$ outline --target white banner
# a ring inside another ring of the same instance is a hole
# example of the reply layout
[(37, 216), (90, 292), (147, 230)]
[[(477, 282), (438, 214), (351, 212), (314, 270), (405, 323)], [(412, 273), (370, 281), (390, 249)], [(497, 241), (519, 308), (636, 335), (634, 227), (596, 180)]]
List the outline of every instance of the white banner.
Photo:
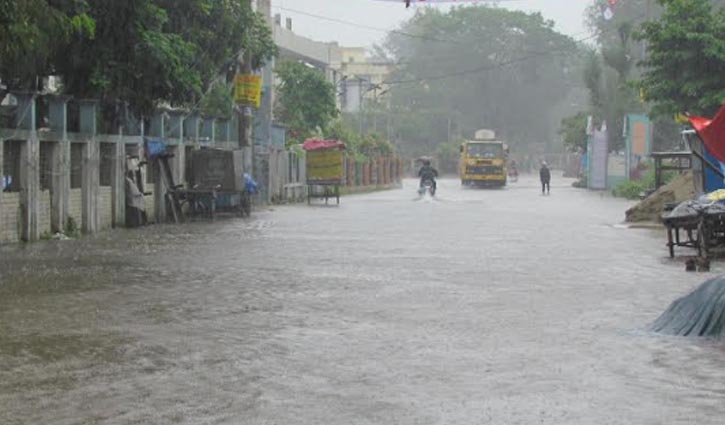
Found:
[(590, 175), (589, 188), (598, 190), (607, 188), (607, 174), (608, 144), (608, 133), (605, 126), (603, 130), (594, 130), (592, 142), (592, 150), (589, 161), (590, 165)]

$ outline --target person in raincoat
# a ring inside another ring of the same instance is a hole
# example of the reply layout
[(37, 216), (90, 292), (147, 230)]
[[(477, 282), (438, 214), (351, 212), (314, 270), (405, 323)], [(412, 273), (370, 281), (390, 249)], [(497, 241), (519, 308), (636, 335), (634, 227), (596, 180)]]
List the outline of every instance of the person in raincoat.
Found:
[(542, 161), (540, 170), (539, 171), (540, 179), (542, 186), (542, 194), (550, 194), (550, 185), (551, 175), (550, 170), (546, 161)]
[(438, 176), (438, 172), (431, 164), (430, 159), (423, 159), (423, 165), (420, 169), (418, 173), (420, 180), (419, 186), (422, 187), (424, 182), (429, 179), (432, 183), (434, 191), (437, 189), (437, 184), (436, 179)]

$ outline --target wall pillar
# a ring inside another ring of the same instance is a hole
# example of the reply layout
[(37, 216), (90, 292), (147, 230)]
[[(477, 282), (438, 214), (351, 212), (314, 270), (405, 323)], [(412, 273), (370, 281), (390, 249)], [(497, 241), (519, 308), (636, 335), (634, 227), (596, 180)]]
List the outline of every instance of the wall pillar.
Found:
[(174, 111), (170, 113), (170, 130), (168, 136), (171, 139), (175, 139), (177, 146), (175, 156), (170, 161), (174, 181), (177, 185), (182, 184), (185, 173), (185, 143), (184, 139), (185, 135), (185, 125), (184, 114), (179, 111)]
[(126, 163), (126, 149), (123, 131), (123, 126), (119, 130), (119, 138), (113, 144), (113, 159), (111, 165), (111, 185), (112, 207), (112, 227), (121, 227), (125, 226), (126, 220), (125, 212), (126, 208), (125, 185)]
[(63, 96), (52, 96), (48, 98), (49, 104), (49, 125), (52, 131), (59, 135), (59, 139), (52, 151), (52, 168), (51, 213), (51, 228), (53, 232), (61, 232), (64, 230), (68, 215), (70, 192), (71, 169), (70, 164), (70, 143), (68, 139), (67, 128), (67, 103), (70, 98)]
[(21, 209), (21, 239), (25, 241), (34, 241), (39, 239), (38, 213), (39, 205), (40, 178), (39, 143), (36, 128), (36, 93), (13, 93), (17, 100), (18, 104), (16, 119), (16, 127), (21, 130), (27, 130), (28, 136), (21, 149), (20, 183), (21, 189), (20, 199)]
[(86, 233), (95, 233), (100, 227), (98, 210), (100, 161), (100, 147), (96, 137), (97, 133), (98, 101), (94, 100), (83, 100), (79, 102), (80, 104), (80, 132), (85, 140), (83, 151), (82, 182), (82, 230)]
[[(154, 168), (154, 205), (155, 219), (156, 223), (161, 223), (166, 221), (166, 206), (165, 195), (168, 189), (164, 183), (161, 170), (158, 163), (154, 161), (148, 164)], [(167, 143), (165, 131), (167, 115), (165, 110), (158, 110), (151, 119), (150, 133), (149, 137), (158, 138)]]

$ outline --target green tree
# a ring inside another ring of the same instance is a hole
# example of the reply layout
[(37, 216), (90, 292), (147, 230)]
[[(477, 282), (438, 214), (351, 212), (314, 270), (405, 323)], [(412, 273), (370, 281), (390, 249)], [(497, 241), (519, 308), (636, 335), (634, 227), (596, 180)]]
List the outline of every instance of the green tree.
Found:
[(474, 131), (481, 128), (492, 128), (503, 138), (524, 145), (540, 143), (553, 138), (560, 118), (553, 110), (568, 100), (574, 75), (579, 67), (581, 49), (574, 40), (555, 31), (552, 23), (539, 15), (485, 6), (458, 7), (449, 11), (428, 9), (418, 13), (402, 27), (402, 32), (417, 35), (413, 37), (392, 33), (386, 43), (388, 56), (400, 65), (391, 80), (391, 107), (394, 111), (394, 131), (411, 150), (426, 150), (430, 155), (438, 144), (456, 136), (471, 137)]
[(8, 90), (32, 90), (41, 89), (39, 82), (55, 70), (53, 59), (56, 52), (64, 50), (66, 44), (77, 34), (93, 39), (95, 32), (95, 22), (87, 13), (86, 2), (70, 0), (51, 2), (44, 0), (0, 0), (0, 78)]
[(571, 152), (586, 151), (587, 139), (586, 131), (587, 123), (587, 114), (580, 112), (578, 114), (562, 119), (560, 128), (558, 133), (562, 138), (565, 148)]
[[(97, 26), (96, 37), (77, 37), (70, 45), (67, 52), (60, 52), (57, 58), (58, 70), (64, 78), (65, 87), (70, 94), (86, 97), (99, 97), (105, 100), (121, 100), (129, 103), (132, 109), (139, 114), (149, 114), (159, 102), (165, 101), (181, 107), (195, 103), (217, 77), (228, 73), (237, 59), (237, 52), (253, 44), (254, 61), (258, 66), (275, 53), (270, 31), (262, 17), (252, 12), (245, 0), (181, 0), (177, 2), (166, 0), (130, 0), (124, 1), (86, 0)], [(247, 34), (257, 34), (261, 40), (251, 43), (252, 36)]]
[(201, 101), (201, 110), (204, 115), (221, 117), (227, 119), (231, 117), (234, 109), (234, 102), (232, 94), (232, 89), (230, 85), (223, 81), (218, 81), (212, 85)]
[(452, 141), (450, 142), (442, 143), (437, 146), (435, 157), (438, 159), (439, 172), (453, 174), (457, 173), (459, 160), (461, 154), (460, 152), (462, 141)]
[(647, 42), (648, 56), (642, 63), (646, 70), (637, 84), (644, 94), (647, 101), (653, 104), (652, 111), (654, 115), (670, 115), (681, 112), (687, 112), (705, 115), (713, 115), (725, 101), (725, 10), (721, 7), (714, 9), (708, 0), (657, 0), (665, 10), (660, 20), (646, 22), (637, 36)]
[[(640, 71), (635, 66), (638, 59), (643, 57), (644, 49), (633, 40), (633, 31), (648, 15), (658, 13), (652, 8), (648, 7), (648, 0), (635, 0), (617, 3), (613, 17), (606, 19), (602, 13), (603, 8), (609, 4), (607, 0), (595, 0), (587, 11), (587, 23), (596, 36), (598, 48), (588, 53), (584, 72), (584, 82), (590, 94), (590, 108), (589, 113), (595, 117), (597, 121), (606, 121), (610, 128), (622, 128), (625, 114), (644, 112), (645, 106), (641, 101), (638, 91), (630, 84), (630, 79)], [(625, 142), (621, 132), (610, 132), (612, 148), (622, 148)]]
[(336, 106), (335, 89), (334, 85), (326, 80), (323, 73), (302, 63), (288, 61), (280, 64), (276, 67), (275, 72), (279, 78), (278, 95), (275, 107), (276, 116), (287, 126), (290, 142), (300, 142), (315, 132), (325, 128), (338, 114)]
[(48, 75), (61, 76), (66, 93), (80, 97), (100, 98), (106, 106), (121, 101), (129, 104), (132, 110), (140, 115), (149, 114), (161, 101), (177, 106), (193, 106), (220, 76), (230, 80), (241, 52), (248, 52), (253, 68), (258, 68), (276, 54), (276, 47), (265, 18), (251, 9), (248, 0), (130, 0), (118, 1), (96, 0), (0, 0), (0, 78), (11, 88), (38, 88), (35, 82)]

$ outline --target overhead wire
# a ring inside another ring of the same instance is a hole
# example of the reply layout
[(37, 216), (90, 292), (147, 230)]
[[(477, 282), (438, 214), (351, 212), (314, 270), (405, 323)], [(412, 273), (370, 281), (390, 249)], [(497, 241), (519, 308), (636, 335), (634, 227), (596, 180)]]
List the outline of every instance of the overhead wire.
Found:
[[(540, 56), (546, 56), (564, 52), (564, 49), (553, 49), (548, 51), (538, 52), (532, 52), (530, 55), (490, 65), (487, 65), (460, 71), (436, 76), (424, 77), (419, 77), (410, 79), (394, 80), (384, 82), (385, 85), (407, 84), (441, 80), (469, 75), (507, 67), (514, 64), (530, 60)], [(606, 33), (615, 30), (615, 27), (607, 31), (601, 31), (579, 39), (574, 40), (575, 44), (581, 44), (593, 39), (597, 38)], [(647, 15), (643, 13), (634, 17), (637, 19)]]

